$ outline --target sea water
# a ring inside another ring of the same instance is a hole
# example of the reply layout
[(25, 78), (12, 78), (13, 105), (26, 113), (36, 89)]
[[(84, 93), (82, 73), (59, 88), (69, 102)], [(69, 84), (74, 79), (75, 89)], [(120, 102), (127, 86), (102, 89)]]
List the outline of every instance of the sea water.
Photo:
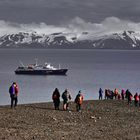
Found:
[[(17, 82), (19, 87), (19, 104), (28, 103), (45, 102), (52, 101), (52, 93), (55, 88), (58, 88), (61, 94), (65, 89), (69, 90), (72, 96), (72, 101), (80, 89), (83, 93), (85, 101), (86, 100), (98, 99), (98, 91), (100, 87), (104, 90), (105, 88), (114, 90), (116, 87), (120, 93), (121, 89), (128, 89), (134, 94), (136, 92), (140, 93), (140, 51), (122, 50), (101, 50), (81, 49), (83, 50), (77, 49), (0, 49), (0, 105), (5, 105), (10, 104), (9, 87), (13, 81)], [(59, 67), (59, 63), (61, 66), (61, 68), (68, 68), (67, 76), (52, 76), (30, 75), (16, 75), (14, 72), (18, 65), (19, 66), (21, 61), (25, 65), (31, 64), (35, 63), (35, 59), (37, 59), (39, 64), (44, 64), (42, 63), (48, 62), (55, 67)]]

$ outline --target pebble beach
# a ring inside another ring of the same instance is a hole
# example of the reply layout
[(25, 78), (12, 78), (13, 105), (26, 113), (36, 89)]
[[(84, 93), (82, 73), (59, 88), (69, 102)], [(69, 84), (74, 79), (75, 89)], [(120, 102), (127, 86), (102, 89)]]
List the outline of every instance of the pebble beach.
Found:
[(84, 101), (82, 105), (82, 112), (76, 112), (75, 103), (71, 101), (69, 111), (62, 111), (62, 102), (59, 110), (55, 110), (52, 102), (45, 103), (27, 104), (18, 105), (15, 109), (11, 109), (9, 105), (5, 106), (0, 106), (0, 140), (48, 140), (90, 140), (94, 139), (99, 140), (121, 140), (128, 139), (126, 140), (140, 139), (140, 132), (139, 128), (140, 124), (139, 118), (140, 114), (140, 107), (136, 107), (132, 104), (133, 105), (127, 105), (127, 101), (117, 100), (93, 100), (89, 101)]

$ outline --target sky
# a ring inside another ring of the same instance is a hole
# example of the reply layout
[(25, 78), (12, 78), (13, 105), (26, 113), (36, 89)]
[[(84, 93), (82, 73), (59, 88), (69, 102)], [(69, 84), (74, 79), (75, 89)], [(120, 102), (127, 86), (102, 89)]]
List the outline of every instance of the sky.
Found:
[(13, 32), (25, 30), (29, 30), (33, 29), (40, 33), (48, 31), (48, 33), (59, 32), (63, 31), (67, 32), (69, 31), (77, 33), (84, 31), (91, 31), (91, 28), (96, 33), (108, 32), (112, 32), (121, 30), (125, 29), (130, 30), (139, 30), (140, 26), (140, 0), (0, 0), (0, 34), (3, 34), (7, 32)]

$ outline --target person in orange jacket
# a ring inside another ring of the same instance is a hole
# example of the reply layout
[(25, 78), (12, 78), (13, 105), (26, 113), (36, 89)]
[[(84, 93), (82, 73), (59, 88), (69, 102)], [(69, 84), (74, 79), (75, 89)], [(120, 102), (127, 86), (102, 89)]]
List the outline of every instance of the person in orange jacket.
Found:
[(80, 90), (76, 96), (75, 101), (76, 105), (76, 109), (78, 112), (81, 111), (81, 106), (83, 102), (83, 94), (82, 96), (81, 92)]

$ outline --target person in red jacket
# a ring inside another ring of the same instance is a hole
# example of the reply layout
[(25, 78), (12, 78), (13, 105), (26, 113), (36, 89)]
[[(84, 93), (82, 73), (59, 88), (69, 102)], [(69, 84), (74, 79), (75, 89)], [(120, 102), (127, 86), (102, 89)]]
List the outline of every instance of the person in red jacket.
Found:
[(134, 96), (134, 100), (135, 106), (138, 106), (139, 98), (138, 94), (137, 92)]
[(81, 91), (79, 91), (75, 99), (76, 107), (76, 109), (78, 112), (81, 111), (81, 106), (83, 102), (83, 94), (82, 96)]
[(18, 91), (19, 93), (18, 89), (19, 91), (18, 86), (16, 82), (13, 82), (9, 89), (10, 96), (11, 100), (11, 107), (12, 109), (14, 105), (15, 108), (17, 106), (18, 98)]
[(117, 89), (115, 87), (114, 94), (116, 100), (118, 95), (119, 94)]
[(60, 94), (58, 89), (56, 87), (52, 95), (52, 99), (54, 104), (55, 110), (59, 110), (60, 100)]

